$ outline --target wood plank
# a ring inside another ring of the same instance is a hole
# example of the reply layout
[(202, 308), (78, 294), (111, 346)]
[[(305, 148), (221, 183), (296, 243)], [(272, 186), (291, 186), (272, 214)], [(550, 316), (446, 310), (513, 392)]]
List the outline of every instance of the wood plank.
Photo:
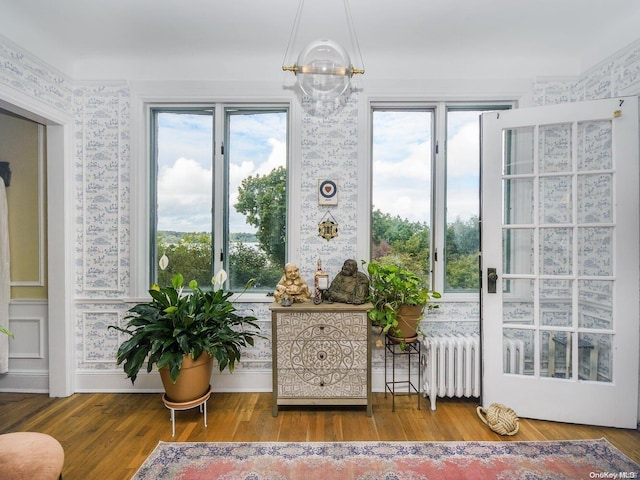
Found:
[(536, 441), (605, 438), (640, 464), (640, 431), (615, 429), (521, 419), (519, 433), (513, 436), (501, 436), (493, 432), (477, 417), (475, 399), (438, 399), (437, 411), (430, 410), (426, 401), (418, 411), (416, 396), (395, 395), (396, 412), (391, 411), (392, 396), (379, 393), (373, 394), (373, 416), (367, 417), (364, 407), (281, 407), (278, 417), (271, 416), (271, 393), (219, 393), (215, 392), (208, 404), (208, 427), (204, 428), (202, 415), (197, 408), (176, 412), (176, 437), (171, 437), (170, 411), (162, 403), (161, 394), (75, 394), (66, 398), (51, 398), (42, 394), (0, 393), (0, 434), (15, 431), (38, 431), (50, 434), (59, 440), (65, 450), (64, 480), (94, 478), (130, 478), (160, 441), (244, 441), (248, 442), (325, 441)]

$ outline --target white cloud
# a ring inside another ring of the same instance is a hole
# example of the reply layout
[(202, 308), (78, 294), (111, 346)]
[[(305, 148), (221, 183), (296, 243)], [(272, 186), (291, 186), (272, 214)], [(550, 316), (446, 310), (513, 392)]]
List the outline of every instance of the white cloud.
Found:
[(278, 140), (274, 138), (269, 138), (268, 143), (272, 148), (267, 160), (258, 167), (256, 173), (263, 175), (270, 173), (274, 169), (286, 166), (286, 156), (287, 150), (285, 141)]
[(158, 173), (158, 188), (159, 230), (194, 231), (209, 231), (211, 227), (210, 213), (211, 209), (211, 188), (212, 174), (211, 169), (204, 168), (194, 160), (180, 157), (172, 165), (162, 167)]
[(478, 175), (478, 170), (479, 160), (478, 156), (479, 148), (479, 132), (477, 123), (467, 123), (462, 125), (453, 137), (448, 140), (447, 165), (447, 174), (449, 178), (459, 176), (474, 175)]
[(473, 215), (478, 216), (478, 204), (479, 206), (478, 192), (476, 189), (468, 188), (458, 188), (454, 190), (452, 189), (448, 190), (447, 211), (447, 221), (455, 221), (458, 217), (463, 221), (470, 219)]
[(374, 156), (373, 168), (376, 175), (387, 180), (394, 178), (409, 178), (415, 180), (423, 180), (428, 181), (431, 175), (430, 168), (430, 154), (431, 142), (406, 145), (406, 152), (404, 157), (398, 161), (392, 161), (376, 160), (376, 157), (389, 158), (383, 154)]

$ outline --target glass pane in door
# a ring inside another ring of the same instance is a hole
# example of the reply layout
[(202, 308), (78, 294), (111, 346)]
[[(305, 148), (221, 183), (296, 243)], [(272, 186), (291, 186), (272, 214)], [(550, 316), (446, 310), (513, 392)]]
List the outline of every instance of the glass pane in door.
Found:
[(503, 133), (503, 154), (502, 167), (503, 175), (517, 175), (532, 174), (534, 171), (534, 135), (535, 131), (534, 127), (521, 127), (523, 128), (506, 129)]
[(608, 277), (613, 275), (613, 227), (578, 227), (578, 271), (579, 275), (594, 277)]
[(612, 156), (612, 127), (611, 120), (605, 120), (578, 122), (577, 131), (577, 158), (579, 171), (590, 170), (600, 170), (611, 169), (613, 165)]
[(612, 349), (613, 335), (609, 334), (595, 333), (578, 333), (579, 364), (578, 369), (578, 376), (580, 380), (584, 380), (604, 382), (608, 383), (612, 382), (613, 360), (611, 353)]
[(540, 335), (541, 343), (540, 343), (542, 352), (540, 364), (541, 364), (541, 376), (569, 379), (572, 377), (572, 336), (571, 332), (564, 330), (557, 330), (551, 331), (543, 330)]
[(539, 292), (540, 298), (540, 323), (543, 326), (568, 327), (572, 326), (573, 312), (573, 280), (541, 279)]
[(535, 310), (534, 299), (535, 289), (535, 284), (534, 280), (528, 279), (504, 279), (502, 283), (503, 287), (503, 306), (502, 310), (503, 316), (503, 324), (534, 325)]
[(613, 174), (609, 173), (600, 173), (596, 174), (578, 175), (577, 202), (577, 218), (579, 223), (609, 223), (613, 222)]
[(612, 280), (580, 280), (578, 283), (578, 326), (582, 328), (599, 329), (611, 329), (613, 326), (613, 291), (614, 285)]
[(567, 172), (572, 171), (572, 124), (566, 124), (548, 125), (543, 125), (539, 127), (539, 159), (538, 164), (540, 173)]
[(547, 224), (564, 224), (572, 222), (573, 214), (573, 176), (549, 176), (539, 178), (540, 191), (539, 198), (539, 209), (540, 223)]
[(571, 275), (573, 271), (573, 228), (541, 228), (539, 238), (540, 264), (540, 274), (545, 275), (557, 276), (560, 275)]
[(503, 212), (503, 222), (507, 225), (515, 225), (532, 224), (534, 216), (534, 202), (533, 177), (507, 178), (503, 180), (503, 195), (504, 199)]
[(503, 369), (504, 373), (523, 375), (534, 375), (533, 367), (534, 363), (534, 331), (529, 329), (523, 329), (510, 328), (504, 329), (503, 344)]

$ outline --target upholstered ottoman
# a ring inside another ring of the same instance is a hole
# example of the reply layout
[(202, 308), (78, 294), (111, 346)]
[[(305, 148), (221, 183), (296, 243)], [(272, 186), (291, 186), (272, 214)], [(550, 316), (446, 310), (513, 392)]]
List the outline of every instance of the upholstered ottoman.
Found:
[(18, 432), (0, 435), (0, 480), (24, 480), (28, 479), (49, 480), (55, 480), (60, 479), (64, 462), (64, 450), (58, 441), (47, 434), (32, 432)]

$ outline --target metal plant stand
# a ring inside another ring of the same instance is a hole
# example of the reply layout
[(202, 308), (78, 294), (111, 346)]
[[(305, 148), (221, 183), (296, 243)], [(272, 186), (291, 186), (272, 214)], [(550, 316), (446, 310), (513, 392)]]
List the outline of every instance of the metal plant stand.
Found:
[(189, 402), (181, 403), (171, 402), (164, 393), (162, 399), (166, 408), (168, 408), (171, 412), (172, 434), (173, 438), (175, 435), (175, 410), (187, 410), (192, 408), (199, 407), (201, 413), (203, 413), (204, 422), (204, 426), (207, 427), (207, 402), (212, 392), (210, 385), (208, 391), (201, 397), (195, 400)]
[[(421, 402), (419, 389), (421, 374), (421, 343), (417, 338), (412, 341), (407, 341), (403, 349), (400, 343), (392, 340), (387, 336), (385, 336), (385, 399), (388, 391), (392, 396), (392, 411), (395, 412), (395, 395), (398, 394), (410, 395), (415, 393), (417, 397), (417, 407), (419, 411)], [(396, 358), (400, 361), (406, 358), (407, 364), (407, 372), (406, 379), (402, 380), (396, 380)], [(412, 361), (417, 363), (417, 379), (415, 383), (412, 381), (411, 368)], [(388, 365), (389, 359), (391, 362), (391, 381), (388, 380)], [(406, 386), (406, 390), (401, 388)]]

